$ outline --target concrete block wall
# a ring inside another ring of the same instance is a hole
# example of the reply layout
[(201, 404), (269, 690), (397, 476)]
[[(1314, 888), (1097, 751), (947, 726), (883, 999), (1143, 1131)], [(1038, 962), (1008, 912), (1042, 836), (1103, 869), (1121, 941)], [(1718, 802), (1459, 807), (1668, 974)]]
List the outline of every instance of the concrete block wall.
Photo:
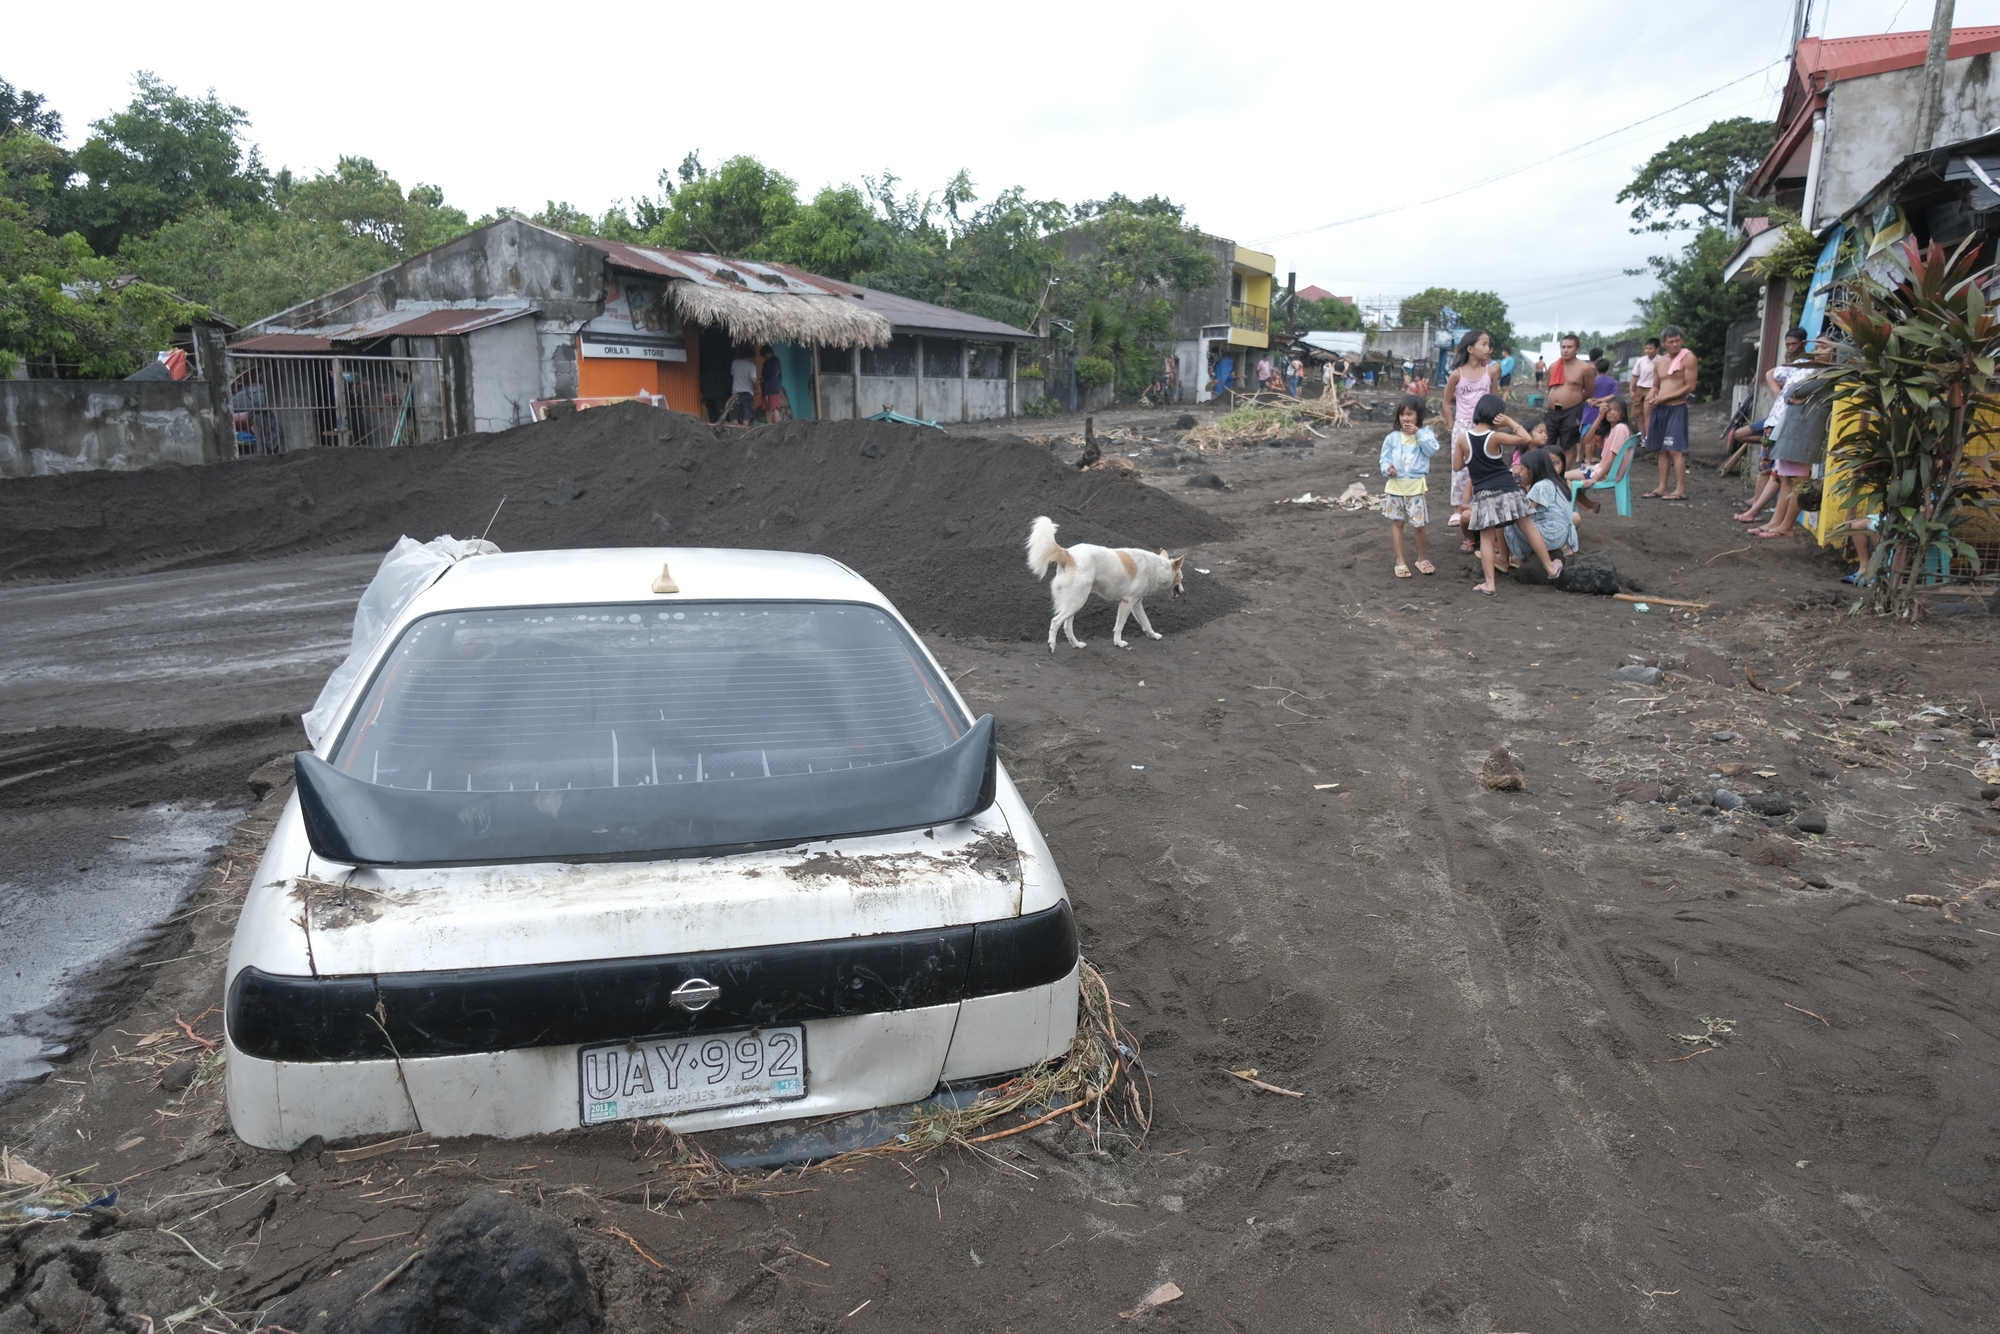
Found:
[(0, 478), (36, 476), (96, 469), (136, 469), (165, 463), (202, 464), (234, 457), (234, 423), (216, 386), (205, 380), (157, 381), (7, 380), (0, 380)]

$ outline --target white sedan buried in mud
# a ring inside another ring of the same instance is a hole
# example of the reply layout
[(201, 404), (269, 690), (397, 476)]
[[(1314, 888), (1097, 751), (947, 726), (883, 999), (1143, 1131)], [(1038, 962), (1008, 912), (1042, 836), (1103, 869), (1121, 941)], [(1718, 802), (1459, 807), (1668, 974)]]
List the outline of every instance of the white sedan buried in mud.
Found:
[(1010, 1073), (1066, 1051), (1076, 1028), (1079, 953), (1071, 909), (1044, 842), (996, 755), (991, 715), (975, 719), (932, 657), (881, 593), (845, 567), (821, 557), (755, 551), (630, 549), (471, 556), (453, 565), (397, 613), (298, 776), (245, 903), (226, 973), (227, 1095), (235, 1132), (261, 1148), (390, 1133), (522, 1135), (645, 1117), (688, 1131), (858, 1111), (924, 1099), (941, 1083)]

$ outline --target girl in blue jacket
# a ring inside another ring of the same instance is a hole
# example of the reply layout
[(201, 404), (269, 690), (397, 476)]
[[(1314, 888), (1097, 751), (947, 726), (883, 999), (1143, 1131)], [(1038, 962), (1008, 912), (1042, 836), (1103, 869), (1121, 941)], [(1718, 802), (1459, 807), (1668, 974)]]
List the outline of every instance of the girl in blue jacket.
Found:
[(1406, 524), (1415, 530), (1417, 554), (1416, 570), (1428, 576), (1437, 571), (1428, 557), (1427, 530), (1427, 491), (1430, 462), (1441, 446), (1431, 429), (1423, 425), (1425, 400), (1409, 395), (1398, 406), (1397, 429), (1387, 434), (1381, 448), (1379, 468), (1385, 480), (1382, 514), (1391, 520), (1396, 564), (1393, 570), (1397, 578), (1410, 578), (1412, 569), (1405, 563), (1404, 530)]

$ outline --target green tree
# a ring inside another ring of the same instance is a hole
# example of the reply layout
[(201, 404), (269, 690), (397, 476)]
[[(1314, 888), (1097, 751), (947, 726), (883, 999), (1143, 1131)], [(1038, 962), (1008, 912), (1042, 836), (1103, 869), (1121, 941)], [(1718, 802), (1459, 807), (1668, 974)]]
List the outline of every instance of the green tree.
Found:
[(863, 191), (851, 185), (823, 187), (811, 201), (798, 207), (786, 222), (773, 230), (766, 239), (763, 258), (794, 265), (807, 271), (844, 281), (854, 280), (861, 274), (880, 265), (887, 239)]
[(471, 225), (463, 211), (446, 205), (438, 187), (418, 184), (407, 192), (366, 158), (341, 157), (335, 171), (298, 179), (286, 170), (273, 179), (272, 206), (244, 220), (217, 206), (201, 206), (120, 248), (118, 259), (125, 269), (206, 304), (244, 324), (335, 289), (464, 233)]
[[(1745, 116), (1711, 123), (1705, 130), (1677, 139), (1652, 157), (1616, 197), (1618, 203), (1632, 203), (1633, 231), (1665, 232), (1725, 224), (1728, 214), (1731, 182), (1741, 181), (1765, 158), (1774, 143), (1775, 124)], [(1736, 218), (1764, 215), (1769, 206), (1737, 196), (1735, 207)]]
[(60, 140), (62, 133), (61, 114), (45, 107), (45, 97), (23, 89), (18, 90), (4, 79), (0, 79), (0, 138), (18, 132), (25, 132), (52, 141)]
[(664, 195), (660, 205), (661, 215), (645, 236), (649, 244), (743, 258), (758, 258), (770, 236), (791, 221), (799, 206), (796, 182), (749, 155), (732, 156), (712, 171), (702, 166), (696, 153), (688, 154), (675, 178), (664, 171), (659, 178)]
[(1320, 331), (1356, 331), (1365, 327), (1361, 312), (1354, 304), (1335, 297), (1318, 300), (1299, 300), (1294, 326), (1299, 332)]
[(21, 129), (0, 136), (0, 194), (24, 206), (31, 226), (44, 231), (62, 231), (66, 215), (66, 197), (76, 170), (75, 158), (63, 148), (33, 130)]
[(1485, 329), (1491, 337), (1496, 354), (1516, 345), (1516, 335), (1509, 319), (1506, 303), (1496, 293), (1432, 287), (1402, 301), (1399, 311), (1399, 323), (1406, 328), (1419, 327), (1427, 321), (1435, 326), (1441, 322), (1440, 313), (1446, 306), (1456, 311), (1461, 326), (1468, 329)]
[(1659, 290), (1639, 303), (1645, 317), (1643, 332), (1656, 335), (1666, 324), (1678, 324), (1700, 361), (1698, 394), (1711, 397), (1719, 391), (1729, 325), (1755, 316), (1760, 295), (1754, 285), (1724, 282), (1723, 269), (1736, 243), (1720, 225), (1702, 227), (1678, 256), (1654, 256), (1648, 262), (1659, 280)]
[(241, 218), (252, 216), (268, 206), (269, 179), (256, 149), (241, 142), (248, 116), (241, 108), (222, 102), (212, 91), (200, 101), (186, 96), (143, 70), (133, 77), (137, 93), (127, 109), (92, 123), (95, 133), (76, 154), (77, 167), (89, 178), (87, 185), (69, 192), (68, 210), (73, 225), (100, 255), (115, 252), (127, 236), (142, 236), (202, 206), (216, 207)]
[(272, 199), (276, 211), (306, 224), (327, 227), (352, 240), (376, 242), (394, 260), (416, 253), (464, 233), (471, 226), (464, 211), (445, 205), (441, 188), (420, 183), (405, 194), (399, 184), (367, 158), (341, 156), (334, 171), (296, 179), (289, 170), (281, 171), (273, 180)]
[(81, 235), (50, 236), (32, 226), (24, 207), (12, 199), (0, 199), (0, 378), (10, 374), (20, 358), (75, 368), (86, 378), (115, 378), (134, 372), (153, 352), (167, 345), (176, 326), (198, 317), (202, 309), (151, 283), (119, 279), (117, 264), (93, 254)]

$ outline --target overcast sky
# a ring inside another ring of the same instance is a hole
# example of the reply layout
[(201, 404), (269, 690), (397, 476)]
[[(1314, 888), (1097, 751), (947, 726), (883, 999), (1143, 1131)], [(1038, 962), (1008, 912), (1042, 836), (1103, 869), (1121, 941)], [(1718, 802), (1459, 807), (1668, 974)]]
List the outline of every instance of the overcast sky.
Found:
[[(370, 157), (404, 184), (434, 182), (473, 217), (505, 204), (532, 210), (553, 197), (594, 211), (645, 192), (691, 148), (709, 162), (753, 153), (813, 189), (887, 171), (928, 190), (967, 167), (985, 197), (1013, 183), (1068, 203), (1114, 193), (1171, 196), (1202, 229), (1277, 253), (1280, 270), (1343, 295), (1407, 294), (1432, 284), (1499, 291), (1520, 331), (1625, 328), (1651, 279), (1622, 275), (1663, 249), (1661, 237), (1635, 235), (1614, 196), (1653, 151), (1719, 117), (1773, 115), (1786, 68), (1793, 0), (1677, 0), (1673, 3), (1327, 3), (1246, 8), (1165, 3), (1014, 6), (936, 4), (556, 5), (495, 0), (483, 5), (262, 6), (224, 18), (167, 19), (156, 5), (35, 6), (11, 17), (0, 77), (48, 96), (76, 145), (93, 119), (130, 100), (129, 74), (145, 67), (188, 92), (212, 89), (246, 110), (268, 165), (325, 170), (343, 153)], [(1812, 0), (1812, 32), (1834, 37), (1928, 28), (1932, 0)], [(1304, 230), (1417, 202), (1523, 166), (1528, 169), (1449, 199), (1342, 226)], [(1956, 0), (1958, 27), (2000, 23), (2000, 0)], [(1615, 130), (1608, 139), (1541, 166), (1532, 163)]]

